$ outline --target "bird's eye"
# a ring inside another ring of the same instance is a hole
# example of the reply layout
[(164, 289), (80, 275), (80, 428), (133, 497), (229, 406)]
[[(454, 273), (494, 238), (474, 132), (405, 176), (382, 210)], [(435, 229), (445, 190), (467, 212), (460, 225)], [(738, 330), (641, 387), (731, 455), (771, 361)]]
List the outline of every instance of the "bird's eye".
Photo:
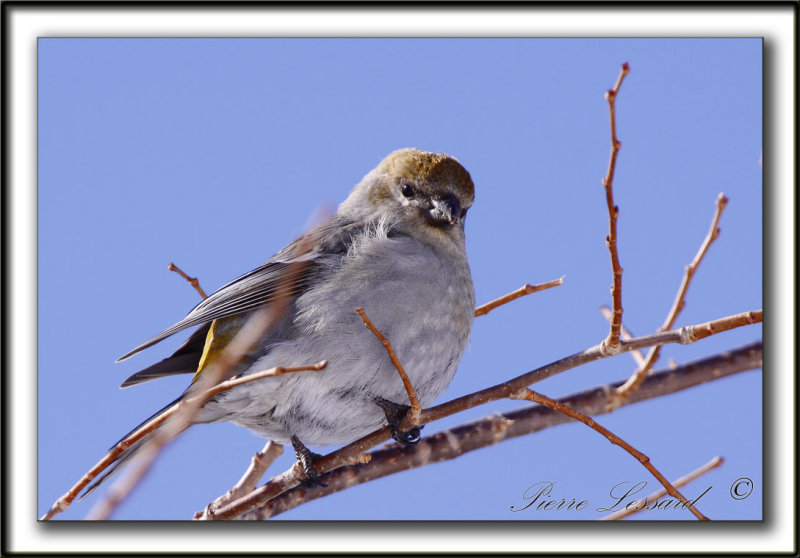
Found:
[(405, 198), (410, 198), (414, 196), (414, 188), (408, 183), (403, 183), (401, 187), (401, 192)]

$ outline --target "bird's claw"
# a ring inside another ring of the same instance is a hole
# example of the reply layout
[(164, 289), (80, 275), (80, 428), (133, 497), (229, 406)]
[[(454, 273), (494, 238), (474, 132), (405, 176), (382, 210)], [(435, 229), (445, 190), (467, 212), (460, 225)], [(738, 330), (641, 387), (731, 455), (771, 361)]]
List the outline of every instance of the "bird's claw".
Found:
[(311, 487), (326, 487), (328, 486), (319, 479), (320, 475), (313, 466), (314, 462), (323, 456), (309, 450), (296, 436), (291, 436), (291, 441), (295, 450), (296, 456), (306, 478), (301, 481), (304, 486)]
[(421, 430), (424, 426), (416, 426), (411, 429), (406, 431), (398, 431), (395, 427), (391, 427), (393, 439), (404, 445), (412, 445), (418, 443), (421, 438)]
[(391, 431), (392, 438), (402, 445), (412, 445), (418, 443), (421, 438), (421, 430), (424, 426), (417, 426), (405, 431), (401, 431), (399, 427), (409, 410), (410, 406), (395, 403), (391, 401), (381, 398), (376, 398), (375, 402), (384, 412)]

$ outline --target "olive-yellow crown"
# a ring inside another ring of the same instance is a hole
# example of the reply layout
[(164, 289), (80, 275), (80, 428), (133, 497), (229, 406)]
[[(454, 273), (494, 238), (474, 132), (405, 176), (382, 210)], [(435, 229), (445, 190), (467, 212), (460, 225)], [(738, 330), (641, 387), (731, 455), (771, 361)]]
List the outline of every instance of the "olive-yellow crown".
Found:
[(435, 153), (423, 151), (415, 148), (404, 148), (393, 152), (383, 159), (376, 169), (380, 173), (417, 183), (426, 189), (439, 190), (449, 185), (465, 207), (469, 207), (474, 200), (474, 184), (468, 171), (455, 158), (443, 153)]

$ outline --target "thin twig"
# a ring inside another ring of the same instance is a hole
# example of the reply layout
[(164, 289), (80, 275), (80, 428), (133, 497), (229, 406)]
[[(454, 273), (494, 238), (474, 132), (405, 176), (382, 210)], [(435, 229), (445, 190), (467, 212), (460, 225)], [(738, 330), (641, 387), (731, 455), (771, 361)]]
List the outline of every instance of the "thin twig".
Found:
[(409, 398), (411, 408), (405, 418), (415, 426), (420, 414), (421, 406), (409, 378), (395, 353), (389, 340), (375, 327), (367, 316), (362, 307), (354, 309), (359, 315), (368, 329), (374, 334), (384, 347), (401, 378)]
[[(370, 465), (353, 467), (347, 466), (339, 468), (325, 476), (326, 487), (296, 487), (278, 495), (271, 482), (256, 489), (262, 494), (273, 493), (276, 497), (263, 499), (264, 505), (248, 507), (248, 502), (239, 502), (214, 519), (232, 519), (265, 520), (312, 500), (379, 478), (403, 471), (453, 459), (470, 452), (521, 436), (539, 432), (548, 428), (571, 422), (571, 418), (540, 405), (531, 404), (502, 414), (494, 414), (423, 437), (418, 444), (411, 446), (393, 445), (372, 451)], [(760, 367), (762, 363), (762, 348), (761, 341), (711, 357), (685, 364), (676, 369), (660, 370), (649, 376), (642, 385), (623, 405), (630, 405), (681, 391), (701, 384)], [(595, 416), (610, 413), (609, 398), (619, 383), (599, 386), (560, 399), (560, 402), (589, 416)]]
[[(254, 311), (232, 339), (203, 367), (202, 372), (197, 374), (187, 393), (201, 393), (230, 378), (239, 362), (254, 349), (257, 344), (288, 311), (290, 298), (308, 262), (303, 258), (297, 258), (286, 267), (279, 280), (274, 298), (270, 304)], [(137, 462), (137, 468), (133, 470), (110, 490), (106, 499), (98, 502), (94, 510), (89, 514), (95, 519), (106, 519), (118, 503), (128, 495), (148, 471), (163, 447), (192, 424), (193, 419), (208, 399), (191, 398), (170, 421), (153, 434), (139, 451), (141, 455)], [(316, 237), (310, 232), (300, 237), (295, 248), (297, 255), (309, 254)]]
[[(645, 362), (645, 358), (641, 351), (637, 350), (630, 351), (632, 357), (638, 366), (640, 366)], [(611, 308), (606, 305), (600, 306), (600, 311), (604, 318), (610, 322), (613, 316)], [(622, 339), (628, 340), (634, 337), (632, 333), (625, 327), (624, 323), (621, 323), (621, 327), (620, 330)]]
[(191, 278), (173, 263), (171, 261), (168, 266), (169, 270), (177, 273), (189, 282), (197, 291), (203, 299), (208, 298), (206, 294), (199, 284), (199, 280), (197, 277)]
[[(208, 399), (213, 396), (241, 385), (269, 377), (282, 375), (288, 373), (303, 371), (321, 371), (325, 369), (328, 363), (327, 359), (310, 365), (298, 367), (276, 367), (256, 373), (234, 378), (221, 383), (209, 389), (201, 395), (196, 397), (199, 399)], [(193, 397), (186, 402), (194, 400)]]
[[(499, 384), (424, 410), (421, 416), (421, 423), (424, 424), (491, 401), (508, 398), (514, 392), (563, 372), (590, 362), (613, 356), (602, 350), (600, 344), (568, 356)], [(689, 344), (707, 336), (762, 321), (762, 310), (756, 310), (726, 317), (696, 325), (621, 341), (620, 351), (625, 352), (657, 345), (670, 343)]]
[(516, 299), (533, 293), (551, 288), (563, 284), (564, 275), (560, 278), (549, 282), (533, 285), (527, 284), (516, 290), (480, 306), (475, 309), (475, 317), (484, 316), (494, 309), (500, 306), (510, 302)]
[(695, 506), (686, 504), (690, 503), (664, 476), (651, 462), (649, 457), (632, 446), (624, 440), (592, 419), (568, 407), (537, 392), (526, 388), (512, 395), (512, 399), (519, 399), (531, 401), (548, 407), (583, 423), (607, 438), (611, 443), (624, 449), (640, 462), (665, 488), (668, 493), (677, 499), (685, 506), (700, 520), (709, 520)]
[[(134, 469), (125, 479), (112, 486), (105, 498), (99, 500), (89, 514), (88, 519), (106, 519), (146, 473), (162, 447), (188, 427), (195, 412), (204, 401), (198, 402), (186, 400), (178, 403), (157, 417), (163, 419), (159, 421), (152, 421), (152, 428), (143, 433), (141, 437), (155, 430), (158, 425), (162, 424), (172, 416), (179, 416), (183, 413), (189, 417), (184, 420), (180, 420), (173, 424), (171, 429), (167, 427), (149, 441), (141, 450), (138, 468)], [(168, 266), (169, 270), (177, 273), (191, 284), (204, 300), (208, 297), (199, 284), (198, 277), (191, 278), (171, 261)]]
[[(716, 201), (716, 207), (709, 231), (706, 236), (692, 262), (686, 266), (684, 275), (672, 306), (664, 323), (658, 331), (663, 331), (671, 329), (685, 304), (685, 298), (690, 282), (712, 243), (717, 239), (720, 233), (719, 221), (729, 199), (720, 193)], [(633, 374), (627, 382), (616, 391), (618, 395), (622, 400), (633, 392), (648, 374), (660, 356), (660, 346), (655, 346), (649, 351), (645, 360)]]
[(177, 413), (182, 405), (192, 404), (246, 383), (257, 381), (266, 377), (301, 371), (317, 371), (323, 369), (327, 363), (324, 361), (304, 367), (284, 368), (277, 367), (254, 374), (230, 380), (208, 389), (202, 393), (178, 402), (139, 427), (119, 442), (72, 487), (56, 501), (49, 511), (40, 518), (44, 520), (50, 519), (58, 513), (65, 511), (83, 489), (118, 458), (124, 451), (149, 434)]
[[(611, 356), (597, 345), (521, 375), (502, 383), (424, 410), (420, 414), (419, 425), (425, 424), (492, 401), (509, 398), (512, 393), (570, 369)], [(621, 342), (621, 352), (667, 343), (691, 343), (708, 335), (761, 321), (762, 312), (758, 310), (743, 313), (696, 325), (637, 338)], [(251, 509), (262, 506), (271, 499), (299, 484), (299, 480), (287, 471), (233, 504), (216, 511), (214, 519), (232, 519)], [(390, 438), (390, 430), (387, 426), (315, 461), (314, 468), (321, 474), (334, 470)], [(399, 429), (408, 428), (402, 422)]]
[(665, 321), (660, 330), (667, 330), (672, 328), (678, 315), (685, 305), (685, 298), (690, 283), (696, 271), (709, 249), (712, 243), (718, 238), (721, 231), (719, 225), (722, 214), (729, 200), (722, 192), (717, 197), (715, 204), (715, 210), (709, 230), (701, 246), (690, 264), (685, 269), (685, 273), (671, 309)]
[[(477, 308), (475, 313), (476, 317), (487, 314), (492, 310), (500, 306), (523, 296), (563, 284), (563, 277), (546, 283), (534, 285), (527, 284), (519, 289)], [(371, 322), (361, 307), (357, 311), (366, 325), (378, 338), (386, 349), (403, 381), (412, 404), (412, 414), (414, 410), (414, 401), (417, 401), (416, 417), (420, 410), (418, 399), (411, 384), (390, 343)], [(240, 487), (246, 479), (250, 479), (258, 457), (261, 454), (256, 454), (250, 467), (243, 477), (233, 489), (213, 502), (201, 513), (195, 514), (195, 519), (207, 519), (214, 514), (214, 510), (235, 500), (252, 490), (253, 486), (246, 490)], [(362, 454), (356, 460), (363, 460), (366, 454)]]
[[(188, 428), (189, 424), (184, 421), (174, 420), (172, 423), (166, 424), (149, 439), (139, 451), (135, 467), (128, 471), (127, 475), (112, 485), (102, 498), (97, 501), (86, 517), (89, 520), (103, 520), (108, 519), (119, 504), (124, 500), (147, 473), (163, 447), (176, 436)], [(186, 416), (186, 412), (178, 413), (189, 408), (176, 405), (176, 416)]]
[[(370, 330), (378, 339), (387, 351), (403, 382), (411, 403), (411, 408), (408, 419), (413, 424), (417, 419), (421, 410), (421, 406), (409, 379), (397, 357), (390, 342), (371, 322), (362, 308), (357, 308), (356, 311)], [(529, 294), (563, 284), (563, 276), (556, 280), (536, 285), (527, 284), (515, 291), (477, 308), (476, 316), (484, 315), (497, 307)], [(243, 490), (231, 490), (207, 506), (205, 510), (194, 515), (196, 519), (209, 519), (213, 517), (215, 510), (235, 500), (248, 492)], [(354, 458), (354, 462), (362, 462), (369, 459), (367, 454), (362, 454)]]
[[(196, 414), (209, 399), (219, 393), (249, 382), (298, 370), (294, 368), (277, 367), (259, 373), (216, 383), (230, 373), (243, 355), (247, 354), (280, 315), (272, 306), (257, 310), (236, 335), (213, 361), (204, 369), (203, 373), (190, 389), (194, 391), (201, 390), (199, 395), (193, 395), (180, 401), (169, 410), (174, 409), (169, 422), (164, 424), (159, 430), (154, 431), (153, 436), (139, 452), (141, 456), (138, 460), (136, 468), (110, 489), (105, 499), (101, 499), (90, 513), (90, 519), (107, 519), (118, 503), (122, 501), (146, 474), (163, 447), (192, 424), (192, 420)], [(328, 364), (324, 361), (314, 365), (296, 368), (307, 370), (319, 370)]]
[[(293, 287), (302, 274), (307, 262), (297, 261), (288, 265), (277, 286), (275, 298), (271, 304), (256, 311), (227, 345), (211, 361), (188, 391), (191, 397), (186, 397), (176, 405), (141, 426), (114, 447), (62, 497), (58, 499), (42, 519), (48, 519), (65, 510), (85, 486), (119, 457), (123, 451), (145, 436), (152, 433), (170, 417), (172, 426), (164, 425), (160, 433), (156, 433), (148, 440), (147, 445), (152, 445), (156, 451), (149, 451), (145, 445), (138, 451), (142, 456), (138, 461), (139, 467), (127, 476), (132, 482), (126, 481), (119, 490), (112, 489), (107, 502), (99, 502), (96, 513), (90, 512), (93, 518), (106, 518), (133, 487), (136, 481), (144, 476), (161, 448), (172, 438), (187, 428), (195, 414), (209, 397), (214, 396), (213, 389), (230, 375), (239, 361), (251, 348), (288, 309), (288, 301)], [(314, 239), (308, 232), (297, 245), (297, 254), (309, 252)], [(228, 389), (241, 384), (234, 382)]]
[(254, 490), (260, 480), (269, 467), (283, 452), (283, 446), (270, 440), (269, 440), (261, 451), (256, 453), (251, 460), (250, 465), (237, 483), (227, 492), (223, 495), (207, 505), (204, 511), (199, 513), (195, 514), (194, 519), (213, 516), (216, 509), (228, 504), (238, 499)]
[[(633, 507), (626, 506), (626, 508), (599, 519), (604, 520), (619, 520), (644, 510), (647, 509), (648, 502), (655, 502), (667, 494), (666, 490), (662, 488), (649, 496), (638, 502), (639, 506)], [(674, 481), (672, 485), (677, 488), (681, 487), (698, 478), (709, 471), (722, 465), (725, 460), (721, 457), (717, 456), (701, 467), (690, 473)]]
[(692, 326), (686, 326), (677, 330), (671, 330), (681, 332), (682, 339), (680, 344), (690, 344), (710, 336), (726, 331), (743, 326), (762, 322), (763, 318), (763, 310), (755, 310), (757, 311), (746, 312)]
[(622, 65), (616, 84), (606, 92), (605, 97), (609, 105), (611, 142), (612, 146), (607, 173), (601, 182), (605, 188), (608, 214), (609, 218), (609, 232), (606, 238), (606, 243), (609, 250), (611, 260), (613, 279), (611, 291), (613, 304), (613, 316), (611, 321), (609, 334), (603, 343), (603, 348), (613, 354), (618, 351), (623, 310), (622, 305), (622, 276), (623, 270), (620, 265), (617, 247), (617, 222), (620, 209), (614, 204), (613, 191), (613, 182), (617, 157), (621, 146), (616, 134), (616, 124), (615, 101), (625, 76), (631, 71), (627, 62)]

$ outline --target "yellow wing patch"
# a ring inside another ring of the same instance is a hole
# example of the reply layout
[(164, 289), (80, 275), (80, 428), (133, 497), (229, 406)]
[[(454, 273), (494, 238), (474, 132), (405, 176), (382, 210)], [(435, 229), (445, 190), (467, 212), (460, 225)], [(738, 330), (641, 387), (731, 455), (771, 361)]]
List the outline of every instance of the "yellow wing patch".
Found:
[(198, 365), (197, 370), (192, 380), (192, 384), (196, 381), (207, 366), (220, 354), (239, 331), (241, 323), (241, 319), (239, 315), (218, 319), (213, 321), (206, 338), (204, 349)]

